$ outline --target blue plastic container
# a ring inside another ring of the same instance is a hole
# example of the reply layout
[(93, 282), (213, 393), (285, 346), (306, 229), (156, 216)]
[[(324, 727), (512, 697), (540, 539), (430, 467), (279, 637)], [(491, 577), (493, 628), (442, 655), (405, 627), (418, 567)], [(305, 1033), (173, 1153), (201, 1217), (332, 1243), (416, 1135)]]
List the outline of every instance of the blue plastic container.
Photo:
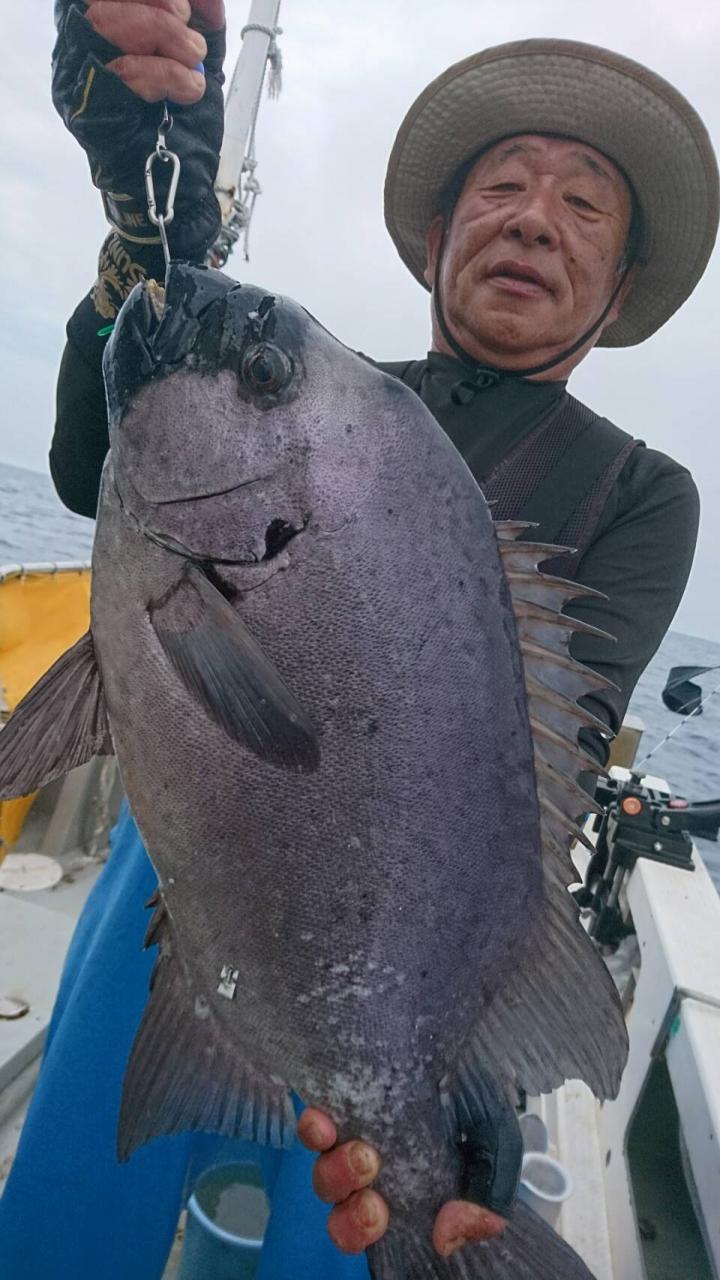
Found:
[(201, 1177), (188, 1203), (186, 1233), (177, 1280), (254, 1280), (258, 1265), (270, 1209), (260, 1168), (252, 1163), (235, 1164), (208, 1169)]

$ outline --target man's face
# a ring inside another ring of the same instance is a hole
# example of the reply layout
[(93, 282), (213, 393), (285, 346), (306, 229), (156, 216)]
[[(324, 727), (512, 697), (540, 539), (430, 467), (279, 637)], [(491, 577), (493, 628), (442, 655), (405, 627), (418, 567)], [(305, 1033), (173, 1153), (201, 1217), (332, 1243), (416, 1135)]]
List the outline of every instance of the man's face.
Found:
[[(618, 169), (603, 154), (580, 142), (538, 135), (522, 135), (499, 142), (481, 156), (468, 175), (452, 216), (445, 240), (440, 283), (445, 315), (453, 335), (474, 358), (518, 368), (539, 364), (568, 348), (599, 318), (619, 281), (618, 270), (630, 225), (632, 205), (628, 186)], [(442, 231), (442, 219), (437, 218), (428, 232), (426, 280), (434, 284)], [(618, 316), (629, 281), (607, 317), (606, 325)], [(571, 360), (571, 368), (597, 340), (599, 333)], [(435, 323), (435, 349), (446, 349)], [(552, 371), (552, 377), (566, 376), (565, 366)]]

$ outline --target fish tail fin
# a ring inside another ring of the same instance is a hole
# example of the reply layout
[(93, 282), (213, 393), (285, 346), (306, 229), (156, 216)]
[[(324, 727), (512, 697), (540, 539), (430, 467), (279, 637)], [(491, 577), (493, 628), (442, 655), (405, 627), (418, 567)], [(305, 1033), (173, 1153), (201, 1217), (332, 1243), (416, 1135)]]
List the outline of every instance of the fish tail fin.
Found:
[(385, 1236), (368, 1250), (368, 1261), (372, 1280), (594, 1280), (592, 1274), (576, 1252), (522, 1201), (517, 1201), (513, 1208), (508, 1226), (501, 1236), (489, 1241), (464, 1245), (448, 1258), (440, 1258), (428, 1240), (421, 1237), (411, 1223), (394, 1219)]

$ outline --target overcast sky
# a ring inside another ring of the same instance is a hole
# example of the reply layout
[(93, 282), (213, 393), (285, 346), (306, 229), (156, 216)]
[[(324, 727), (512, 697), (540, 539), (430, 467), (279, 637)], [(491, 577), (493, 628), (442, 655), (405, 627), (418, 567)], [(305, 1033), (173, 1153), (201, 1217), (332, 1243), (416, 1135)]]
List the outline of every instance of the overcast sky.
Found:
[[(717, 146), (720, 135), (720, 4), (715, 0), (649, 0), (636, 6), (624, 0), (514, 0), (490, 5), (480, 0), (387, 0), (283, 1), (281, 12), (284, 85), (280, 100), (263, 102), (258, 135), (259, 178), (263, 189), (252, 230), (250, 265), (236, 252), (228, 268), (235, 276), (296, 297), (346, 343), (385, 360), (423, 355), (428, 345), (428, 299), (398, 259), (382, 223), (382, 187), (386, 162), (398, 124), (417, 93), (449, 64), (483, 47), (523, 37), (556, 36), (603, 44), (646, 63), (676, 85), (700, 112)], [(0, 460), (44, 471), (53, 418), (53, 391), (66, 317), (94, 279), (96, 255), (105, 231), (98, 193), (91, 187), (83, 156), (52, 111), (49, 93), (49, 60), (53, 39), (52, 0), (23, 0), (4, 9), (6, 50), (0, 96), (3, 142), (0, 172), (0, 402), (5, 407), (0, 437)], [(692, 468), (703, 499), (703, 523), (694, 574), (674, 626), (694, 634), (720, 638), (720, 601), (716, 555), (720, 542), (720, 446), (717, 423), (720, 261), (717, 251), (705, 277), (684, 309), (647, 343), (625, 351), (593, 352), (572, 377), (571, 390), (598, 412)], [(250, 0), (229, 0), (231, 68)]]

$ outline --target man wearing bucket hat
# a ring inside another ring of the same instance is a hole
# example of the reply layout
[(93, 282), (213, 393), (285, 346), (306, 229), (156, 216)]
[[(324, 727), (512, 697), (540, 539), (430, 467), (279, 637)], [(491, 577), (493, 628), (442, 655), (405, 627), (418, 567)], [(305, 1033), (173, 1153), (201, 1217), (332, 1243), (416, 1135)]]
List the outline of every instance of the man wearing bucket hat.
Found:
[[(613, 679), (619, 691), (592, 699), (597, 716), (615, 733), (635, 682), (670, 624), (689, 573), (697, 526), (697, 497), (688, 472), (578, 404), (565, 390), (567, 376), (593, 345), (630, 346), (655, 332), (688, 296), (704, 269), (714, 240), (718, 210), (717, 169), (704, 128), (689, 104), (661, 78), (617, 54), (568, 41), (530, 40), (485, 51), (450, 68), (423, 92), (399, 129), (386, 181), (386, 220), (401, 257), (432, 297), (432, 349), (426, 359), (382, 366), (414, 386), (466, 459), (502, 518), (533, 519), (544, 539), (579, 548), (561, 567), (609, 596), (572, 610), (618, 638), (616, 646), (586, 637), (576, 654)], [(40, 1086), (0, 1214), (0, 1269), (19, 1280), (37, 1277), (159, 1280), (188, 1169), (219, 1158), (218, 1148), (194, 1137), (164, 1138), (117, 1171), (111, 1137), (124, 1064), (139, 1016), (152, 957), (139, 961), (143, 899), (153, 890), (152, 870), (127, 814), (115, 835), (115, 850), (79, 927), (66, 967)], [(56, 58), (56, 104), (90, 155), (95, 180), (130, 202), (143, 196), (127, 188), (148, 152), (139, 102), (158, 102), (169, 92), (189, 109), (181, 142), (196, 183), (197, 221), (190, 197), (174, 231), (178, 252), (202, 260), (213, 220), (211, 207), (217, 42), (210, 51), (208, 94), (192, 71), (201, 49), (181, 34), (191, 10), (184, 0), (147, 0), (138, 33), (137, 6), (114, 0), (62, 24)], [(108, 318), (139, 274), (163, 272), (159, 249), (141, 235), (125, 240), (116, 205), (105, 198), (114, 231), (104, 251), (100, 282), (71, 319), (58, 392), (58, 418), (51, 459), (58, 492), (72, 508), (93, 515), (107, 432), (100, 362)], [(309, 1158), (297, 1151), (263, 1158), (274, 1209), (258, 1280), (312, 1275), (317, 1280), (367, 1276), (366, 1260), (323, 1251), (323, 1218), (308, 1198)], [(313, 1168), (316, 1189), (333, 1208), (328, 1229), (339, 1248), (357, 1253), (385, 1231), (388, 1209), (371, 1186), (380, 1157), (359, 1142), (336, 1147), (333, 1125), (321, 1112), (305, 1111), (298, 1130), (309, 1148), (323, 1152)], [(433, 1239), (440, 1254), (501, 1230), (517, 1184), (518, 1149), (512, 1113), (500, 1108), (488, 1114), (469, 1177), (468, 1197), (440, 1209)], [(223, 16), (220, 0), (199, 0), (193, 7), (211, 46)], [(43, 1233), (27, 1233), (27, 1206), (37, 1216), (36, 1185), (43, 1185), (47, 1212)], [(76, 42), (93, 62), (99, 107), (96, 118)], [(121, 123), (132, 115), (137, 128), (119, 139), (108, 127), (108, 102)], [(82, 1191), (84, 1235), (77, 1230), (79, 1206), (68, 1212), (68, 1183)], [(585, 745), (604, 760), (607, 742), (597, 735)], [(193, 151), (193, 118), (205, 145)]]

